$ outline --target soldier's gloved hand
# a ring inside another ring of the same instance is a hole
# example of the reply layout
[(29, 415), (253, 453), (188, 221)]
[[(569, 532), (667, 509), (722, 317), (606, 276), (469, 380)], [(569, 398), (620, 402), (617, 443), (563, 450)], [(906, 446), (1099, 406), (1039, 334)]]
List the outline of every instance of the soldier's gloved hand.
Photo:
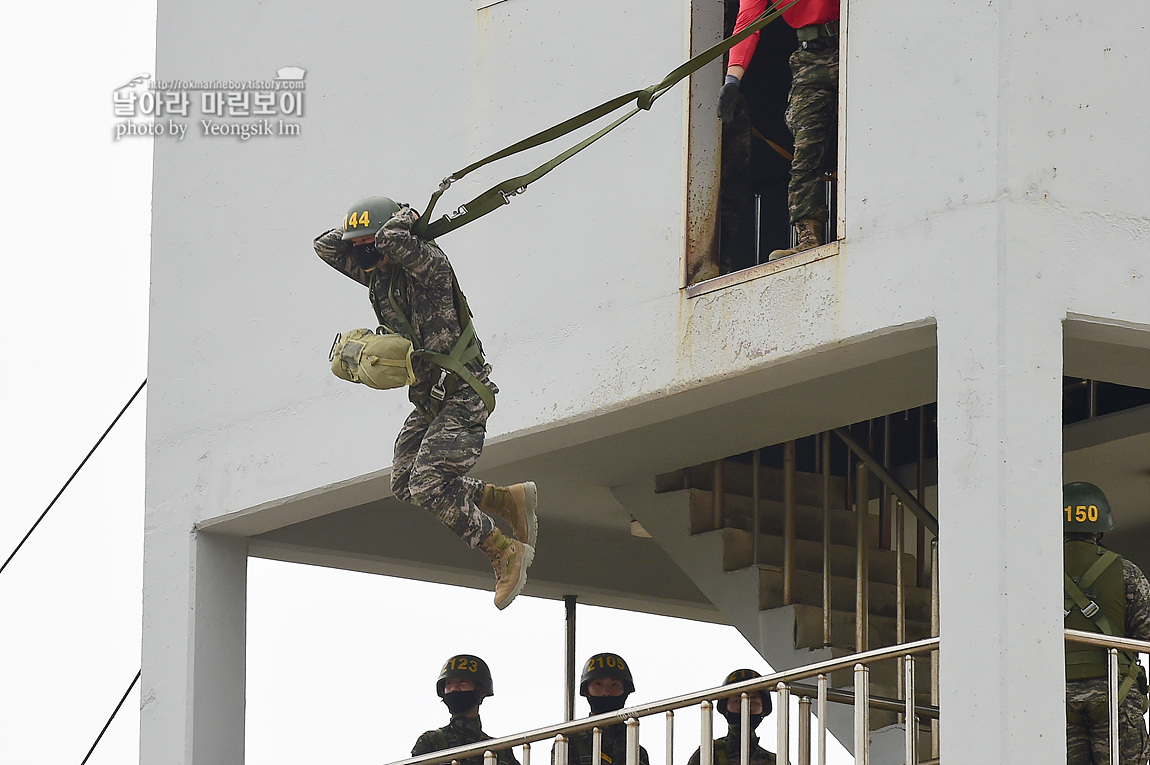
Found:
[(726, 75), (724, 83), (720, 90), (718, 104), (718, 116), (723, 123), (729, 123), (733, 122), (735, 118), (736, 106), (739, 94), (740, 80), (733, 75)]

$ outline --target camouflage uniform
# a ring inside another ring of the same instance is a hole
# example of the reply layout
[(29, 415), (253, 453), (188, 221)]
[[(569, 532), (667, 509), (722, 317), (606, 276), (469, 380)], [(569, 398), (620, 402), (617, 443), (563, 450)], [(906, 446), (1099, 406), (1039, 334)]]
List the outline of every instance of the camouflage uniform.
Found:
[[(619, 723), (602, 729), (601, 746), (601, 761), (607, 765), (626, 765), (626, 724)], [(568, 765), (591, 765), (593, 749), (593, 730), (589, 730), (571, 734), (568, 743)], [(649, 765), (648, 754), (644, 747), (640, 746), (639, 761), (641, 765)], [(555, 763), (555, 751), (553, 747), (552, 754), (552, 763)]]
[(834, 158), (827, 155), (836, 137), (838, 97), (838, 51), (837, 38), (829, 38), (829, 47), (824, 50), (796, 50), (789, 58), (792, 80), (785, 117), (787, 125), (794, 137), (794, 150), (788, 194), (788, 206), (792, 223), (805, 219), (826, 221), (829, 216), (826, 200), (826, 190), (822, 175)]
[[(448, 725), (438, 729), (426, 731), (417, 740), (411, 752), (413, 758), (433, 752), (488, 740), (493, 738), (482, 731), (480, 717), (471, 717), (453, 716)], [(520, 765), (511, 749), (505, 749), (495, 752), (499, 765)], [(460, 765), (483, 765), (483, 755), (476, 755), (460, 761)]]
[[(727, 736), (714, 740), (714, 765), (740, 765), (741, 746), (739, 728), (729, 727)], [(750, 741), (750, 765), (776, 765), (776, 755), (758, 745), (758, 736), (752, 733)], [(699, 765), (701, 757), (700, 750), (696, 749), (688, 761), (688, 765)]]
[[(1108, 719), (1106, 709), (1108, 694), (1106, 678), (1067, 681), (1066, 696), (1068, 710), (1087, 716), (1089, 724), (1085, 726), (1067, 723), (1067, 765), (1106, 765), (1109, 761)], [(1150, 755), (1144, 718), (1146, 697), (1141, 689), (1134, 687), (1119, 706), (1119, 739), (1120, 761), (1124, 765), (1145, 765)], [(1125, 636), (1141, 640), (1150, 640), (1150, 584), (1139, 568), (1129, 561), (1123, 559), (1126, 608)], [(1101, 715), (1096, 714), (1099, 708), (1103, 709)]]
[[(464, 381), (445, 398), (437, 415), (430, 417), (430, 391), (438, 369), (420, 357), (411, 358), (416, 381), (409, 388), (409, 398), (416, 408), (405, 422), (396, 440), (393, 460), (392, 489), (396, 497), (429, 511), (474, 549), (495, 530), (493, 519), (478, 509), (486, 483), (466, 476), (481, 455), (488, 413), (479, 395)], [(367, 273), (356, 264), (339, 228), (327, 232), (315, 240), (315, 249), (320, 258), (344, 274), (369, 287), (369, 297), (380, 324), (394, 329), (399, 324), (386, 292), (392, 269), (401, 268), (406, 274), (406, 305), (417, 348), (448, 354), (462, 333), (456, 312), (450, 263), (436, 243), (418, 238), (409, 231), (416, 217), (410, 207), (403, 206), (377, 233), (375, 243), (377, 251), (390, 261)], [(466, 366), (495, 393), (499, 389), (488, 379), (491, 367), (474, 360)]]

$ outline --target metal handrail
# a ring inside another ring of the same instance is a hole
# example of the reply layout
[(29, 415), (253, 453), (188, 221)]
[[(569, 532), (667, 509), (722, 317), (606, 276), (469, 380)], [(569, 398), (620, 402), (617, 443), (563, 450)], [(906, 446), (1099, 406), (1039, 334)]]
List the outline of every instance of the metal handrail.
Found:
[[(887, 697), (870, 695), (869, 699), (871, 708), (884, 711), (904, 712), (906, 707), (904, 701)], [(855, 698), (853, 690), (845, 689), (828, 689), (826, 696), (827, 700), (834, 703), (853, 704)], [(815, 698), (817, 693), (817, 686), (799, 683), (793, 683), (789, 686), (792, 693), (800, 698)], [(915, 704), (914, 709), (917, 716), (929, 719), (939, 719), (939, 707), (923, 704)]]
[(939, 649), (940, 638), (934, 637), (899, 645), (872, 650), (832, 659), (731, 684), (712, 688), (614, 712), (591, 716), (580, 720), (556, 724), (521, 733), (488, 740), (393, 762), (391, 765), (438, 765), (512, 747), (597, 728), (604, 728), (630, 720), (662, 713), (716, 699), (773, 690), (781, 683), (788, 684), (799, 680), (826, 675), (839, 670), (862, 666), (888, 659), (929, 653)]
[(1093, 632), (1083, 631), (1066, 628), (1065, 633), (1065, 638), (1070, 641), (1084, 643), (1107, 648), (1116, 648), (1122, 650), (1130, 650), (1150, 654), (1150, 641), (1144, 641), (1130, 638), (1118, 637), (1112, 637)]
[(936, 537), (939, 529), (937, 518), (908, 490), (864, 447), (860, 444), (843, 428), (835, 428), (831, 432), (835, 433), (858, 458), (867, 465), (871, 472), (899, 498), (919, 519)]
[(1107, 648), (1108, 745), (1110, 765), (1119, 765), (1118, 727), (1119, 709), (1119, 650), (1150, 654), (1150, 641), (1146, 641), (1129, 638), (1108, 636), (1097, 633), (1070, 629), (1065, 629), (1065, 640)]

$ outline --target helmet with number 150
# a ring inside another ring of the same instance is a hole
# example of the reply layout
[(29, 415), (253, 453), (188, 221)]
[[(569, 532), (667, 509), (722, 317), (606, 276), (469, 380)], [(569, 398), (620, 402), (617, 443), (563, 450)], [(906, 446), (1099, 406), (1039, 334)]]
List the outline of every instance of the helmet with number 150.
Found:
[(344, 232), (342, 236), (343, 242), (367, 236), (374, 236), (399, 209), (399, 205), (391, 199), (383, 196), (373, 196), (356, 201), (348, 210), (343, 222)]
[(1111, 530), (1114, 526), (1111, 508), (1103, 491), (1094, 484), (1086, 482), (1074, 482), (1063, 485), (1063, 511), (1064, 533), (1099, 533)]
[(581, 696), (588, 697), (588, 686), (591, 681), (600, 678), (616, 678), (624, 683), (624, 696), (633, 692), (635, 688), (629, 667), (621, 657), (612, 653), (600, 653), (592, 656), (584, 666), (580, 680), (579, 691)]
[(443, 666), (439, 675), (436, 687), (438, 696), (442, 698), (445, 694), (445, 685), (448, 679), (459, 679), (468, 680), (483, 688), (487, 696), (494, 696), (491, 674), (487, 664), (480, 658), (473, 655), (462, 654), (450, 657)]

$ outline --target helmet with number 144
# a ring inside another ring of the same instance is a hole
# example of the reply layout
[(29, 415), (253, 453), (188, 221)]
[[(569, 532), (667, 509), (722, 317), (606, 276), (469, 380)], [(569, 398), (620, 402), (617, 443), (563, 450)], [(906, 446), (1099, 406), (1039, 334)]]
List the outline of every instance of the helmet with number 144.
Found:
[(348, 241), (368, 236), (374, 236), (383, 226), (399, 209), (399, 204), (387, 197), (381, 196), (371, 196), (357, 201), (350, 206), (344, 218), (342, 241)]

